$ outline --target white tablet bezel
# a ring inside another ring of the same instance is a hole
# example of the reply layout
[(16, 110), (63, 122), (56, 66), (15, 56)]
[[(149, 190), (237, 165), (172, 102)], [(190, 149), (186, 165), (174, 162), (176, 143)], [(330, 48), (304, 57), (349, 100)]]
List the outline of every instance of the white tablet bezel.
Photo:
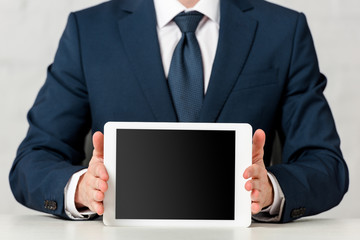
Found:
[[(104, 128), (104, 163), (109, 175), (108, 189), (105, 195), (104, 204), (104, 210), (103, 221), (105, 225), (122, 226), (169, 226), (192, 227), (216, 227), (235, 226), (248, 227), (251, 223), (251, 202), (250, 193), (246, 191), (244, 187), (246, 182), (242, 175), (246, 168), (251, 165), (252, 157), (252, 128), (249, 124), (237, 123), (175, 123), (145, 122), (107, 122)], [(235, 220), (160, 220), (156, 219), (152, 220), (146, 219), (116, 219), (115, 215), (116, 169), (116, 129), (143, 129), (182, 130), (228, 130), (235, 131), (236, 146), (235, 153), (235, 210)]]

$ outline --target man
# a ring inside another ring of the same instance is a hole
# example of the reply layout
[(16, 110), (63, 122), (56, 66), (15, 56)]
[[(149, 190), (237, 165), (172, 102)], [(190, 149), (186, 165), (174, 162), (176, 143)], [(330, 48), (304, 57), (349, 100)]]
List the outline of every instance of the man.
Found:
[[(71, 219), (85, 219), (95, 213), (101, 215), (104, 211), (102, 202), (106, 193), (108, 176), (103, 163), (103, 126), (108, 121), (156, 121), (163, 122), (186, 121), (211, 122), (249, 122), (256, 131), (253, 138), (253, 163), (243, 174), (248, 181), (244, 187), (251, 192), (253, 218), (263, 221), (288, 222), (303, 216), (313, 215), (332, 208), (340, 202), (348, 187), (348, 171), (340, 150), (340, 142), (329, 107), (323, 95), (326, 79), (319, 71), (312, 39), (304, 15), (260, 0), (113, 0), (95, 7), (71, 14), (53, 64), (49, 67), (47, 79), (28, 115), (29, 131), (19, 150), (10, 174), (10, 182), (14, 195), (19, 202), (31, 208)], [(85, 135), (90, 129), (95, 133), (93, 137), (94, 153), (87, 170), (79, 165), (84, 158), (83, 149)], [(273, 143), (277, 133), (282, 145), (282, 156), (281, 163), (269, 167)]]

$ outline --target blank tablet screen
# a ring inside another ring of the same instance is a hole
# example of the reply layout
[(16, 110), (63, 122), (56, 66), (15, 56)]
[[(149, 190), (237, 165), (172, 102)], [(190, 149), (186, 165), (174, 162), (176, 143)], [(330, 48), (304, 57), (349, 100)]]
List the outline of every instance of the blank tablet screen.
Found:
[(116, 162), (116, 219), (136, 219), (197, 220), (234, 220), (235, 182), (235, 131), (219, 130), (150, 130), (128, 129), (117, 129)]

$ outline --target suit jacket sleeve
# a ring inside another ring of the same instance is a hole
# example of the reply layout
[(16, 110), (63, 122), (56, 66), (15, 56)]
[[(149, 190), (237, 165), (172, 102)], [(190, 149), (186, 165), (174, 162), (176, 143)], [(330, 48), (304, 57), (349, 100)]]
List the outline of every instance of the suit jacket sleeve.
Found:
[(68, 217), (64, 211), (64, 188), (72, 174), (82, 169), (80, 165), (84, 157), (83, 145), (85, 136), (90, 129), (91, 121), (87, 92), (81, 62), (81, 53), (78, 36), (76, 18), (72, 13), (69, 17), (67, 26), (62, 36), (54, 62), (48, 69), (46, 82), (40, 91), (33, 106), (28, 113), (29, 130), (26, 137), (19, 147), (16, 158), (11, 169), (9, 178), (12, 191), (17, 201), (30, 208), (64, 217)]
[(304, 15), (299, 13), (294, 39), (290, 65), (288, 72), (288, 82), (284, 94), (281, 115), (280, 137), (283, 143), (283, 163), (269, 167), (268, 170), (274, 174), (279, 182), (286, 199), (283, 211), (282, 221), (287, 222), (303, 216), (313, 215), (329, 209), (337, 205), (341, 200), (348, 188), (348, 170), (340, 149), (340, 142), (329, 106), (323, 94), (326, 84), (326, 78), (319, 72), (317, 59), (311, 35)]

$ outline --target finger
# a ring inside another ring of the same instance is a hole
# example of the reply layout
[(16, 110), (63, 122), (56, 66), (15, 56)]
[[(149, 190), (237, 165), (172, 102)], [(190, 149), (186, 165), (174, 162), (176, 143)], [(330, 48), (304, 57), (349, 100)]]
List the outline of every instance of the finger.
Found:
[(251, 180), (247, 181), (245, 184), (245, 188), (247, 191), (251, 191), (252, 189), (252, 187)]
[(256, 189), (254, 189), (251, 193), (251, 200), (255, 202), (260, 202), (260, 191)]
[(94, 190), (92, 194), (93, 194), (93, 199), (97, 202), (101, 202), (103, 201), (105, 196), (104, 193), (98, 190)]
[(253, 140), (252, 151), (253, 163), (253, 164), (262, 159), (263, 159), (264, 151), (265, 140), (266, 138), (265, 133), (263, 130), (259, 129), (254, 133)]
[(95, 178), (95, 183), (94, 185), (96, 190), (98, 190), (104, 193), (107, 191), (108, 187), (107, 183), (103, 180), (99, 178)]
[(261, 174), (261, 171), (265, 170), (264, 169), (263, 167), (256, 164), (254, 164), (252, 165), (245, 170), (243, 176), (245, 179), (252, 178), (259, 178)]
[(93, 144), (94, 148), (93, 153), (93, 157), (97, 157), (101, 159), (103, 158), (103, 151), (104, 139), (104, 135), (99, 131), (97, 132), (95, 132), (93, 136)]
[(89, 174), (86, 179), (86, 184), (88, 187), (88, 189), (92, 189), (102, 191), (104, 194), (107, 191), (108, 187), (107, 183), (103, 180), (91, 174)]
[(250, 191), (256, 189), (260, 191), (261, 191), (261, 184), (260, 180), (256, 179), (252, 179), (252, 180), (247, 181), (245, 185), (245, 189), (248, 191)]
[(100, 202), (93, 201), (91, 204), (92, 205), (88, 208), (92, 211), (97, 213), (98, 215), (102, 215), (104, 212), (104, 208), (102, 203)]
[(256, 214), (260, 212), (261, 211), (261, 207), (259, 202), (252, 202), (251, 206), (251, 210), (252, 214)]
[(250, 178), (249, 173), (250, 170), (249, 169), (253, 166), (248, 167), (246, 170), (245, 170), (243, 174), (243, 178), (246, 179)]
[(104, 181), (108, 181), (109, 177), (106, 169), (104, 164), (102, 163), (94, 163), (96, 164), (92, 164), (88, 169), (88, 170), (94, 177), (99, 178)]
[(96, 169), (96, 174), (95, 176), (100, 178), (100, 179), (104, 181), (108, 181), (109, 177), (106, 169), (104, 165), (105, 164), (98, 164), (98, 165)]

